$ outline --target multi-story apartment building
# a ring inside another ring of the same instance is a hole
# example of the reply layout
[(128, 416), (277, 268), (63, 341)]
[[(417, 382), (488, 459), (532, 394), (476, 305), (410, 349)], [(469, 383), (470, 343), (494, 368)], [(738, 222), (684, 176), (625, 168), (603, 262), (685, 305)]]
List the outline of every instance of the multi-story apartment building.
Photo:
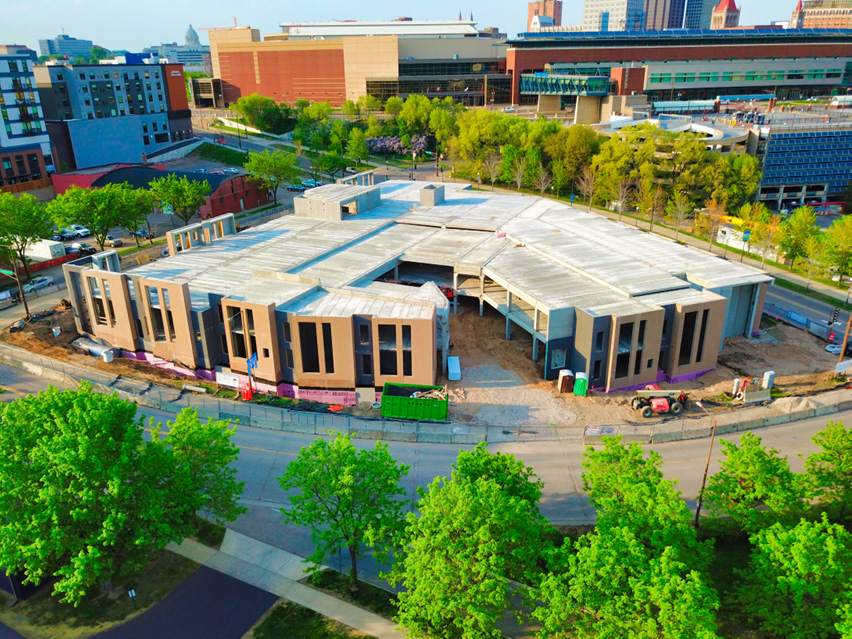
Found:
[(28, 55), (21, 53), (0, 55), (0, 190), (16, 192), (49, 186), (50, 182), (47, 173), (54, 169), (51, 147), (39, 94), (33, 74), (33, 63)]
[(40, 51), (42, 56), (59, 55), (67, 56), (72, 59), (77, 56), (88, 56), (94, 46), (93, 41), (71, 37), (64, 34), (61, 34), (52, 39), (47, 39), (39, 40)]
[(852, 28), (852, 0), (804, 0), (800, 0), (791, 16), (790, 26), (797, 28), (839, 28), (848, 29)]
[(583, 8), (583, 31), (635, 31), (644, 29), (646, 20), (645, 8), (646, 0), (585, 0)]
[(71, 169), (79, 169), (101, 164), (144, 161), (145, 157), (178, 141), (193, 137), (182, 65), (165, 64), (121, 64), (75, 65), (64, 63), (51, 63), (35, 68), (35, 76), (45, 109), (45, 116), (59, 159)]

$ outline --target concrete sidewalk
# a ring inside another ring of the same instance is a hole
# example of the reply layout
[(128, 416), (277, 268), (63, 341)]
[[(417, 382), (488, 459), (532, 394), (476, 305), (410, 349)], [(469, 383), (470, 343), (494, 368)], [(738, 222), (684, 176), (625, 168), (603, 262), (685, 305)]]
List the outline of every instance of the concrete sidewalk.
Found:
[(301, 557), (233, 531), (227, 530), (220, 550), (215, 550), (189, 539), (184, 540), (181, 544), (171, 544), (169, 549), (201, 564), (303, 606), (360, 631), (382, 639), (402, 639), (405, 635), (396, 629), (396, 623), (298, 582), (305, 574), (305, 565)]

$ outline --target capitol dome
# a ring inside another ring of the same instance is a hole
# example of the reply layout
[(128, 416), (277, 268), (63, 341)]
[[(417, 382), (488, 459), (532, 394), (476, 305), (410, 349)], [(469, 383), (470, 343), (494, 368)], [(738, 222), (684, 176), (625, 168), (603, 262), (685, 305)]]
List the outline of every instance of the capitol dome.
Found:
[(196, 47), (200, 46), (200, 42), (199, 37), (197, 33), (190, 24), (185, 37), (185, 45), (189, 47), (192, 46)]

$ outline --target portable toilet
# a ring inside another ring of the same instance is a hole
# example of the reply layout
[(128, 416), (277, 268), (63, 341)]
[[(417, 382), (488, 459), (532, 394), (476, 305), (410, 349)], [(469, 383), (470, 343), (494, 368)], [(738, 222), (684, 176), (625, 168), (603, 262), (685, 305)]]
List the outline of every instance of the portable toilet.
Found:
[(776, 375), (775, 371), (765, 371), (762, 382), (762, 388), (767, 390), (771, 390), (773, 388)]
[(575, 377), (574, 388), (574, 396), (586, 396), (588, 391), (588, 375), (583, 372), (577, 372)]

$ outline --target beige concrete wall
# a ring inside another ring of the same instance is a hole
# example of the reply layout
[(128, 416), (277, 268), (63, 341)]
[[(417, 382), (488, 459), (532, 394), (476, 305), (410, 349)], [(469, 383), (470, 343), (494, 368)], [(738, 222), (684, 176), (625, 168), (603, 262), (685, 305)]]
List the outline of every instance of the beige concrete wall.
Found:
[(243, 27), (232, 29), (211, 30), (208, 32), (210, 44), (210, 50), (212, 70), (214, 78), (221, 78), (221, 71), (218, 54), (220, 45), (227, 44), (243, 44), (260, 41), (260, 34), (259, 30), (248, 27)]
[[(282, 372), (274, 305), (265, 305), (253, 304), (226, 298), (221, 302), (225, 324), (226, 337), (228, 345), (230, 368), (236, 372), (247, 373), (246, 358), (237, 357), (234, 340), (239, 336), (232, 333), (228, 322), (229, 314), (229, 309), (238, 309), (242, 313), (243, 335), (248, 338), (248, 319), (246, 311), (252, 312), (258, 367), (253, 374), (256, 378), (273, 384), (279, 382), (282, 378)], [(252, 356), (250, 340), (246, 340), (246, 356)]]
[(399, 75), (398, 61), (401, 55), (399, 51), (399, 38), (395, 36), (377, 36), (373, 37), (354, 37), (342, 39), (344, 55), (345, 83), (346, 99), (356, 101), (367, 94), (366, 82), (367, 78), (374, 78), (396, 80)]
[[(356, 387), (354, 348), (354, 333), (352, 317), (336, 317), (290, 316), (291, 341), (294, 363), (294, 380), (300, 387), (338, 389), (349, 389)], [(299, 328), (300, 324), (314, 324), (316, 328), (319, 373), (306, 373), (304, 369)], [(327, 371), (324, 353), (325, 346), (322, 323), (330, 323), (333, 346), (333, 374)]]
[[(434, 316), (431, 320), (412, 320), (373, 318), (372, 322), (373, 354), (373, 362), (375, 386), (380, 387), (387, 383), (401, 383), (429, 385), (434, 384), (437, 376), (436, 329)], [(394, 325), (397, 329), (396, 337), (397, 341), (397, 375), (382, 375), (380, 366), (379, 331), (379, 325)], [(403, 375), (403, 352), (402, 325), (411, 325), (412, 375), (408, 376)]]
[[(193, 368), (199, 367), (195, 346), (195, 335), (190, 314), (190, 296), (188, 283), (179, 284), (146, 278), (139, 278), (140, 290), (136, 290), (137, 308), (143, 307), (145, 312), (145, 320), (152, 345), (152, 352), (155, 356)], [(165, 339), (160, 341), (154, 339), (155, 334), (152, 322), (152, 309), (149, 298), (147, 287), (156, 288), (160, 307), (163, 311), (163, 320), (165, 328)], [(171, 338), (163, 291), (168, 291), (169, 303), (171, 309), (175, 338)]]
[[(665, 317), (665, 311), (661, 308), (642, 313), (628, 316), (614, 316), (612, 319), (606, 377), (607, 383), (607, 388), (617, 388), (655, 382), (658, 369), (658, 359), (661, 343), (663, 322)], [(631, 322), (633, 326), (628, 365), (627, 376), (616, 378), (616, 369), (618, 361), (618, 347), (621, 326)], [(646, 321), (641, 356), (638, 352), (640, 325), (642, 321)], [(639, 373), (635, 373), (638, 359)]]
[(452, 59), (456, 54), (461, 58), (506, 58), (507, 46), (504, 41), (497, 41), (486, 38), (400, 38), (399, 43), (399, 60), (412, 56), (415, 60), (442, 59)]
[(593, 124), (601, 122), (601, 98), (588, 96), (578, 96), (575, 109), (575, 115), (574, 124)]
[(558, 112), (561, 108), (561, 96), (541, 95), (538, 97), (537, 112)]
[[(686, 305), (676, 304), (673, 320), (672, 334), (668, 356), (668, 362), (664, 369), (672, 377), (706, 370), (716, 367), (720, 348), (727, 301), (723, 296), (713, 296), (717, 299)], [(681, 345), (684, 338), (684, 324), (686, 313), (697, 312), (689, 364), (682, 365), (678, 364)], [(704, 309), (709, 310), (701, 360), (697, 362), (697, 353)]]
[[(83, 286), (85, 293), (85, 302), (91, 321), (91, 328), (94, 335), (117, 347), (130, 351), (137, 351), (135, 318), (133, 316), (126, 276), (119, 273), (88, 269), (83, 272)], [(95, 305), (95, 297), (92, 291), (95, 281), (100, 292), (99, 297), (104, 301), (105, 309), (105, 324), (99, 318)], [(111, 308), (106, 302), (107, 298), (105, 284), (109, 289), (109, 298), (112, 302)]]

